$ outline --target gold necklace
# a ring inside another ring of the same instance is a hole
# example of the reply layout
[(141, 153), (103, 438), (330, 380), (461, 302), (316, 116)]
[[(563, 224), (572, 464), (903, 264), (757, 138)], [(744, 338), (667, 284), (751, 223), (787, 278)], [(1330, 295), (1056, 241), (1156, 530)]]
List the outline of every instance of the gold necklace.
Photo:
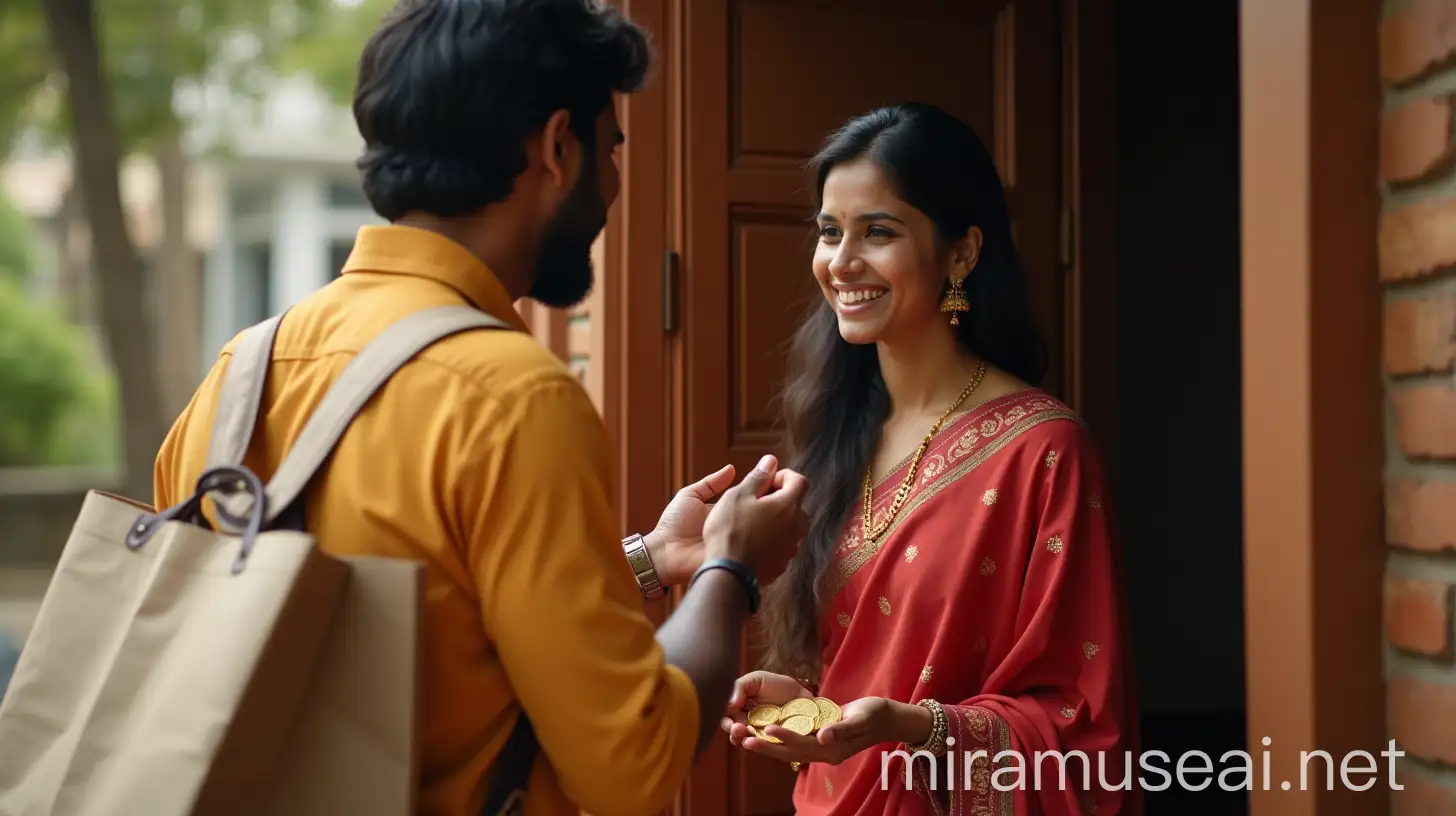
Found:
[(986, 364), (981, 360), (973, 377), (957, 398), (941, 415), (919, 445), (910, 464), (908, 472), (897, 491), (886, 518), (878, 528), (872, 530), (873, 498), (873, 460), (866, 468), (863, 485), (862, 543), (869, 543), (877, 540), (885, 534), (901, 509), (915, 481), (921, 459), (945, 421), (979, 386), (986, 372)]

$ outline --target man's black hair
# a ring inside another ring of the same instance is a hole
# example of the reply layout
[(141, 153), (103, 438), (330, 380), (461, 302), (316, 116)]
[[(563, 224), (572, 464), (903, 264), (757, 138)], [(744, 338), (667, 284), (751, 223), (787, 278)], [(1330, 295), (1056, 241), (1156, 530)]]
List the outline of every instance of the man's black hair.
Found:
[(463, 216), (508, 196), (527, 162), (524, 144), (558, 109), (569, 111), (571, 129), (589, 151), (594, 149), (596, 120), (612, 101), (614, 92), (631, 94), (641, 86), (651, 62), (646, 35), (613, 8), (590, 0), (400, 0), (367, 43), (361, 55), (353, 111), (366, 148), (359, 162), (365, 195), (379, 216), (393, 222), (414, 209), (445, 217)]

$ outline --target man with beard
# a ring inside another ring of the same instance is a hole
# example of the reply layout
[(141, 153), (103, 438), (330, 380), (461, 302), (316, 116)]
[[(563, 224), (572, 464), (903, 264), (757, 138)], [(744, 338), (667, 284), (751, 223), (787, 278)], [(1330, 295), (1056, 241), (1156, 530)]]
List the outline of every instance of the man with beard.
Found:
[[(387, 225), (362, 228), (341, 276), (287, 311), (276, 337), (260, 425), (244, 464), (267, 481), (328, 388), (358, 351), (395, 321), (430, 307), (467, 304), (507, 323), (504, 329), (461, 332), (432, 345), (397, 372), (354, 420), (298, 514), (326, 552), (418, 559), (428, 571), (419, 813), (479, 814), (489, 791), (509, 790), (513, 768), (527, 788), (526, 814), (651, 814), (665, 809), (714, 735), (735, 679), (742, 628), (757, 603), (757, 584), (776, 577), (803, 531), (802, 478), (768, 459), (734, 488), (729, 467), (678, 493), (651, 534), (621, 539), (612, 502), (607, 434), (585, 391), (565, 366), (526, 331), (512, 305), (523, 295), (562, 309), (581, 301), (592, 285), (590, 249), (618, 192), (616, 95), (635, 91), (649, 66), (646, 38), (617, 12), (585, 0), (401, 0), (363, 49), (353, 110), (366, 147), (360, 162), (364, 193)], [(169, 435), (156, 460), (156, 504), (167, 508), (189, 497), (206, 460), (221, 382), (237, 340), (229, 345)], [(655, 632), (641, 605), (674, 584), (692, 587), (667, 623)]]

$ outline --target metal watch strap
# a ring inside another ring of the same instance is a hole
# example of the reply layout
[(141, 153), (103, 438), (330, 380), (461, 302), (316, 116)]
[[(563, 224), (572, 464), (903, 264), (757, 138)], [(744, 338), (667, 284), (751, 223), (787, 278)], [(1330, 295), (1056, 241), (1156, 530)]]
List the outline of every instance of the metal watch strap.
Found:
[(666, 589), (662, 584), (648, 552), (643, 534), (633, 534), (622, 540), (624, 553), (631, 568), (644, 598), (650, 601), (658, 601), (666, 595)]

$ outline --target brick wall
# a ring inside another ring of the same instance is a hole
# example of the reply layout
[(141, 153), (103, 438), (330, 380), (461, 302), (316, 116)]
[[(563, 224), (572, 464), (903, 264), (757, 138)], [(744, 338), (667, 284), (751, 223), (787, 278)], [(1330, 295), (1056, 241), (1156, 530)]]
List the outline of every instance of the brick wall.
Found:
[(1456, 604), (1456, 370), (1456, 171), (1453, 107), (1456, 97), (1456, 0), (1392, 0), (1380, 25), (1381, 72), (1385, 90), (1380, 162), (1383, 210), (1379, 227), (1380, 279), (1385, 290), (1383, 363), (1388, 399), (1386, 494), (1388, 556), (1385, 581), (1388, 730), (1408, 757), (1401, 780), (1407, 789), (1392, 799), (1396, 816), (1456, 813), (1456, 660), (1452, 606)]

